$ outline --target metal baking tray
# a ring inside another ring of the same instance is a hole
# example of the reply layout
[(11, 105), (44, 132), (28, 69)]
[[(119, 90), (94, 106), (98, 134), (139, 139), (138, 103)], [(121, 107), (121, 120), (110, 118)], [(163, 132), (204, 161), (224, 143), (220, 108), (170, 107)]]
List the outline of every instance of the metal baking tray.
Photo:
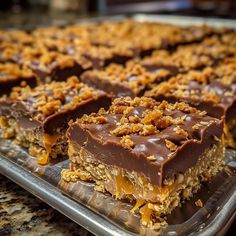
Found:
[[(75, 183), (67, 183), (60, 179), (60, 173), (63, 168), (68, 168), (69, 160), (61, 160), (55, 163), (49, 165), (43, 166), (38, 165), (34, 157), (29, 156), (27, 152), (10, 140), (6, 140), (0, 139), (0, 173), (6, 176), (74, 221), (96, 235), (156, 235), (156, 232), (139, 225), (139, 215), (134, 215), (130, 213), (132, 207), (128, 202), (116, 200), (109, 195), (94, 191), (94, 184), (82, 182)], [(228, 149), (225, 154), (226, 168), (214, 178), (210, 183), (204, 184), (197, 194), (190, 200), (185, 202), (182, 206), (175, 209), (167, 218), (168, 226), (158, 233), (165, 235), (171, 236), (194, 235), (209, 235), (224, 234), (236, 216), (236, 151)], [(236, 21), (200, 18), (194, 17), (167, 16), (157, 15), (143, 15), (139, 14), (132, 17), (134, 19), (140, 21), (155, 21), (173, 23), (180, 25), (206, 24), (217, 27), (219, 26), (236, 27)], [(124, 18), (124, 16), (118, 16), (99, 19), (90, 19), (90, 21), (113, 20), (119, 20)], [(198, 208), (194, 202), (200, 198), (204, 204), (203, 208)]]
[[(44, 166), (38, 165), (34, 157), (29, 156), (27, 152), (9, 140), (4, 140), (0, 139), (0, 173), (6, 176), (71, 219), (96, 235), (135, 235), (139, 234), (154, 235), (157, 233), (143, 227), (139, 227), (139, 216), (130, 214), (132, 206), (125, 202), (117, 201), (109, 195), (94, 191), (92, 183), (79, 182), (70, 184), (65, 182), (60, 179), (60, 173), (62, 169), (68, 167), (69, 160), (61, 161), (50, 165)], [(168, 219), (169, 226), (163, 230), (162, 234), (171, 236), (176, 235), (214, 235), (218, 232), (227, 230), (227, 225), (234, 217), (236, 213), (236, 151), (232, 150), (227, 150), (225, 156), (227, 167), (208, 184), (203, 185), (200, 191), (190, 201), (186, 201), (183, 206), (174, 210)], [(196, 207), (194, 203), (199, 197), (204, 203), (204, 207), (200, 208)]]

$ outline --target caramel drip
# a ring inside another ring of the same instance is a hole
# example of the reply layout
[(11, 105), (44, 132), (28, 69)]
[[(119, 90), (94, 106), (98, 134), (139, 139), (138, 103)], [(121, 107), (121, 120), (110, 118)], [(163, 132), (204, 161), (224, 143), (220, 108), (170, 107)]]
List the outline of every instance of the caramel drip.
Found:
[(57, 140), (59, 137), (59, 135), (54, 135), (44, 134), (43, 139), (43, 143), (47, 153), (50, 153), (52, 148), (52, 146), (56, 144)]
[(118, 199), (121, 194), (122, 196), (122, 193), (135, 195), (136, 194), (135, 191), (135, 187), (128, 179), (128, 178), (122, 176), (122, 174), (120, 174), (116, 176), (116, 196)]
[(144, 205), (140, 210), (141, 216), (141, 220), (144, 225), (145, 223), (145, 225), (150, 223), (151, 221), (151, 215), (153, 211), (152, 209), (148, 208), (148, 204)]
[(138, 199), (136, 202), (136, 203), (132, 209), (131, 208), (131, 213), (133, 213), (142, 206), (144, 205), (145, 201), (144, 199)]

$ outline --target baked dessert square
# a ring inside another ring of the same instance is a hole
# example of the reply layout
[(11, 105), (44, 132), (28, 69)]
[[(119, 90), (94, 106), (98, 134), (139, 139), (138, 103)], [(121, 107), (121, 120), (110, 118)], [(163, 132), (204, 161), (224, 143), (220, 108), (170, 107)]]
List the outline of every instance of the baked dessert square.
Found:
[(23, 88), (18, 87), (14, 88), (9, 98), (2, 99), (0, 102), (0, 126), (2, 130), (2, 136), (5, 138), (11, 138), (24, 147), (28, 148), (30, 155), (37, 157), (38, 164), (46, 164), (54, 158), (67, 155), (67, 141), (65, 137), (65, 132), (68, 126), (68, 122), (89, 113), (98, 111), (102, 107), (108, 107), (110, 103), (110, 98), (105, 92), (94, 89), (80, 82), (77, 77), (71, 77), (65, 82), (52, 82), (48, 84), (38, 86), (34, 88), (27, 87)]
[(145, 95), (160, 101), (164, 99), (170, 102), (182, 101), (188, 103), (197, 108), (208, 113), (210, 115), (219, 118), (225, 118), (225, 141), (226, 145), (231, 147), (236, 148), (236, 132), (235, 134), (236, 126), (236, 67), (235, 58), (227, 59), (219, 66), (215, 68), (207, 68), (202, 71), (191, 71), (186, 74), (179, 75), (170, 79), (169, 81), (163, 82), (157, 85), (151, 90), (146, 92)]
[(162, 66), (164, 67), (146, 67), (141, 65), (134, 60), (127, 62), (124, 66), (116, 64), (112, 64), (104, 69), (98, 70), (91, 70), (87, 71), (81, 76), (81, 80), (85, 83), (96, 88), (103, 90), (109, 93), (112, 93), (114, 97), (129, 96), (133, 97), (142, 95), (147, 88), (153, 83), (157, 83), (162, 81), (170, 77), (173, 73), (174, 68), (168, 67)]
[(23, 66), (13, 63), (0, 63), (0, 96), (9, 94), (10, 93), (12, 88), (16, 86), (24, 85), (28, 85), (31, 87), (33, 87), (37, 85), (37, 80), (34, 74), (30, 69), (25, 66)]
[(192, 69), (199, 70), (212, 66), (216, 66), (220, 64), (226, 58), (234, 57), (236, 55), (236, 51), (235, 46), (229, 43), (224, 42), (229, 38), (233, 38), (230, 33), (227, 38), (225, 34), (225, 40), (223, 41), (223, 38), (218, 36), (214, 36), (207, 38), (201, 42), (188, 45), (179, 46), (175, 51), (159, 50), (153, 52), (151, 56), (142, 59), (141, 64), (145, 66), (149, 66), (150, 68), (161, 67), (163, 68), (165, 66), (173, 69), (171, 70), (176, 70), (180, 73), (185, 73)]
[(224, 147), (222, 139), (223, 129), (223, 121), (206, 115), (206, 113), (198, 110), (184, 103), (171, 104), (165, 101), (157, 102), (153, 99), (144, 97), (138, 98), (123, 97), (115, 99), (108, 110), (101, 109), (98, 113), (84, 116), (71, 124), (67, 132), (69, 147), (69, 157), (71, 161), (70, 169), (62, 170), (62, 176), (65, 181), (72, 182), (83, 180), (95, 182), (96, 190), (109, 193), (117, 199), (126, 199), (134, 204), (132, 211), (140, 212), (143, 225), (155, 225), (159, 218), (168, 214), (183, 201), (190, 198), (200, 187), (202, 181), (207, 181), (223, 168), (223, 159)]

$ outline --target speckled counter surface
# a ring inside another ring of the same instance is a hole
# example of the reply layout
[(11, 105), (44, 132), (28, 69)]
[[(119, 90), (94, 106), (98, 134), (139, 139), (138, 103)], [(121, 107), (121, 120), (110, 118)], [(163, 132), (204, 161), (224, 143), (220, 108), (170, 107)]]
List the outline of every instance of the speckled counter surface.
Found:
[(38, 236), (45, 235), (50, 236), (55, 235), (59, 236), (70, 235), (74, 236), (78, 235), (85, 236), (89, 236), (93, 235), (61, 214), (26, 191), (9, 180), (5, 176), (0, 175), (0, 236), (5, 236), (10, 235), (17, 236), (21, 235), (34, 236)]

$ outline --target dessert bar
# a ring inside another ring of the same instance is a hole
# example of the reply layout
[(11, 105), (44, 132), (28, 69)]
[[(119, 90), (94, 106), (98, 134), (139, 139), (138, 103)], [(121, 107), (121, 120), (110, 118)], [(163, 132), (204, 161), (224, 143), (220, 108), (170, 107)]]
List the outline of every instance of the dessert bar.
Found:
[[(223, 42), (222, 37), (214, 36), (206, 39), (202, 42), (188, 45), (180, 46), (173, 52), (165, 50), (154, 51), (152, 55), (143, 59), (141, 62), (142, 65), (152, 68), (168, 66), (175, 68), (181, 73), (185, 73), (192, 69), (196, 69), (200, 70), (206, 67), (211, 66), (216, 66), (222, 62), (226, 58), (232, 57), (236, 55), (236, 51), (235, 47), (229, 43)], [(229, 34), (227, 38), (225, 35), (225, 40), (229, 38), (234, 38)], [(234, 36), (236, 40), (236, 35), (234, 35)]]
[(2, 129), (2, 136), (5, 138), (12, 138), (22, 146), (26, 147), (31, 155), (37, 157), (38, 163), (42, 164), (46, 164), (53, 158), (67, 154), (67, 141), (64, 134), (68, 126), (69, 121), (86, 114), (97, 111), (101, 107), (108, 107), (110, 103), (110, 97), (103, 92), (87, 86), (80, 82), (77, 77), (71, 77), (65, 82), (54, 82), (44, 85), (40, 85), (34, 88), (26, 87), (25, 88), (15, 87), (12, 92), (9, 98), (5, 98), (0, 101), (0, 126)]
[(199, 109), (206, 112), (210, 115), (219, 118), (223, 117), (225, 120), (226, 145), (236, 148), (236, 132), (235, 134), (236, 126), (236, 63), (234, 58), (227, 60), (219, 66), (215, 68), (207, 68), (202, 71), (191, 71), (186, 74), (179, 75), (170, 79), (169, 81), (163, 82), (157, 85), (151, 90), (146, 92), (145, 95), (160, 101), (164, 99), (170, 102), (182, 101), (186, 102)]
[(168, 66), (158, 67), (153, 68), (148, 66), (146, 67), (139, 64), (134, 61), (129, 61), (124, 66), (116, 64), (112, 64), (102, 70), (90, 70), (86, 72), (81, 76), (81, 80), (85, 83), (96, 88), (102, 89), (107, 92), (111, 92), (115, 97), (125, 96), (129, 96), (133, 97), (142, 95), (147, 87), (151, 86), (152, 83), (157, 83), (162, 81), (168, 78), (172, 75), (174, 75), (177, 71), (175, 67)]
[(36, 78), (31, 70), (25, 66), (21, 66), (17, 64), (13, 63), (0, 63), (0, 96), (5, 94), (9, 94), (12, 88), (16, 86), (24, 85), (28, 85), (32, 87), (36, 86), (37, 82)]
[(207, 181), (222, 169), (224, 146), (222, 141), (223, 127), (223, 121), (206, 115), (206, 113), (198, 110), (184, 103), (170, 104), (166, 101), (158, 102), (150, 98), (143, 97), (137, 98), (124, 97), (115, 99), (108, 110), (101, 109), (98, 113), (86, 115), (71, 124), (67, 132), (69, 143), (69, 157), (71, 161), (70, 169), (61, 171), (64, 180), (73, 182), (80, 179), (90, 181), (94, 181), (96, 185), (95, 190), (111, 193), (115, 198), (128, 200), (134, 204), (133, 212), (139, 212), (142, 217), (142, 224), (147, 225), (155, 225), (159, 218), (169, 213), (176, 207), (180, 205), (183, 200), (188, 199), (199, 189), (202, 181)]

